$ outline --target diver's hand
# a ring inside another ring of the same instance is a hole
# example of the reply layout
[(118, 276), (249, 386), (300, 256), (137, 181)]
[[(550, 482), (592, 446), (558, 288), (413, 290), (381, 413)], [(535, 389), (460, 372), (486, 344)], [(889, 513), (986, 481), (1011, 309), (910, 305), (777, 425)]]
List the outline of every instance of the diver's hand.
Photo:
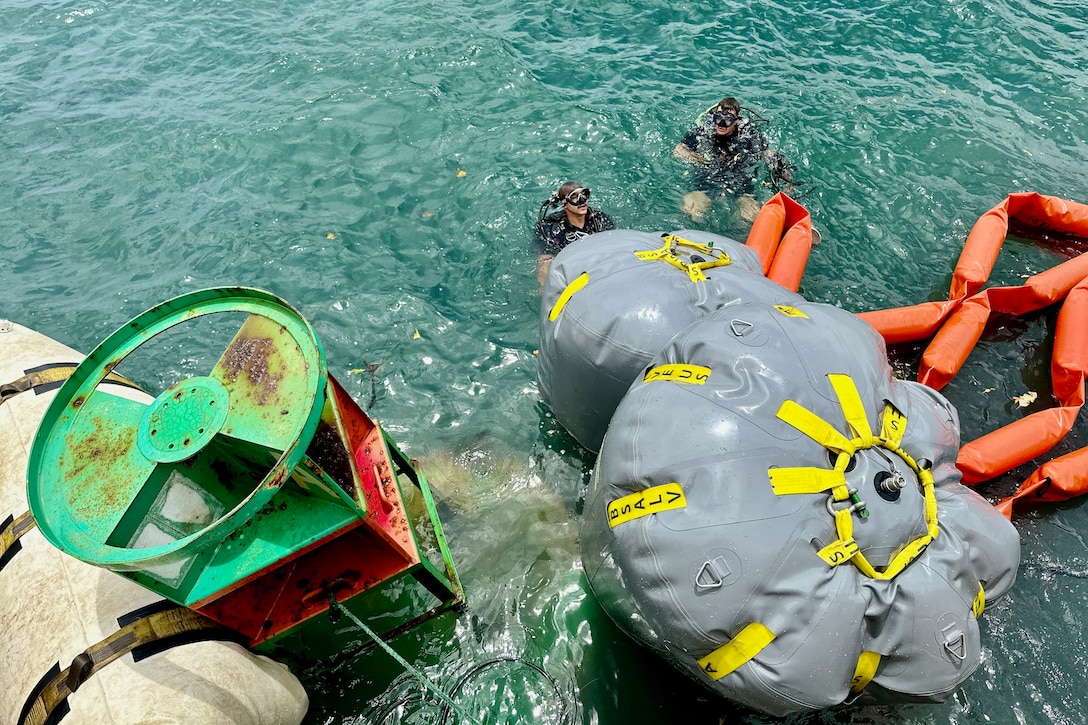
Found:
[(773, 153), (767, 159), (768, 166), (773, 178), (780, 181), (791, 182), (793, 181), (792, 171), (796, 168), (781, 154)]
[(697, 152), (684, 145), (683, 143), (678, 143), (674, 149), (673, 155), (676, 158), (696, 164), (705, 164), (709, 162), (704, 155)]

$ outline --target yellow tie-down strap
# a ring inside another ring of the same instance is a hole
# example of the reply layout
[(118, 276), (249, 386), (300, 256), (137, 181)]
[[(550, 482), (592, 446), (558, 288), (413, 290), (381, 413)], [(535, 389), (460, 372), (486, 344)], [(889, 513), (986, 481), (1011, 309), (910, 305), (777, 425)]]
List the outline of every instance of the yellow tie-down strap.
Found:
[(974, 598), (972, 605), (972, 611), (976, 619), (978, 619), (984, 611), (986, 598), (984, 587), (980, 581), (979, 591)]
[(881, 658), (881, 654), (873, 651), (863, 651), (858, 659), (854, 675), (851, 680), (850, 693), (855, 696), (861, 693), (868, 685), (876, 674)]
[(752, 622), (744, 627), (736, 637), (704, 657), (698, 660), (698, 664), (707, 676), (716, 681), (722, 679), (752, 659), (776, 638), (776, 634), (760, 622)]
[(573, 296), (576, 293), (585, 287), (589, 281), (589, 276), (587, 272), (583, 272), (582, 274), (569, 284), (560, 295), (549, 313), (549, 321), (555, 321), (563, 309)]
[(668, 483), (648, 488), (642, 491), (622, 497), (613, 501), (608, 504), (607, 511), (610, 527), (614, 528), (619, 525), (654, 513), (686, 507), (686, 501), (681, 484), (674, 482)]
[(846, 480), (844, 471), (836, 469), (822, 469), (811, 467), (799, 467), (795, 468), (770, 468), (768, 472), (773, 491), (777, 495), (785, 495), (809, 493), (821, 493), (845, 485)]
[(7, 516), (0, 524), (0, 571), (21, 547), (19, 540), (23, 535), (35, 528), (36, 522), (28, 510), (17, 518), (11, 515)]
[[(701, 282), (707, 280), (704, 270), (722, 266), (731, 265), (732, 261), (728, 254), (721, 250), (715, 250), (711, 244), (696, 243), (674, 235), (662, 234), (664, 243), (662, 247), (654, 250), (643, 251), (634, 253), (637, 258), (645, 261), (662, 260), (686, 272), (692, 282)], [(695, 262), (686, 262), (677, 255), (678, 247), (685, 247), (712, 257), (709, 261)]]
[(681, 383), (701, 385), (705, 384), (712, 372), (711, 368), (695, 365), (674, 363), (661, 365), (650, 369), (645, 373), (643, 382), (666, 381)]
[(825, 561), (828, 565), (833, 567), (848, 561), (859, 553), (859, 548), (855, 540), (846, 541), (838, 539), (817, 552), (818, 556)]
[[(846, 374), (829, 374), (828, 378), (838, 399), (848, 433), (844, 434), (833, 425), (794, 401), (784, 400), (776, 416), (836, 455), (836, 463), (832, 469), (809, 467), (768, 469), (768, 477), (775, 495), (830, 493), (828, 508), (833, 514), (838, 538), (816, 553), (831, 567), (850, 561), (863, 573), (873, 579), (885, 580), (893, 578), (924, 551), (939, 533), (933, 476), (929, 469), (921, 467), (901, 446), (907, 423), (906, 417), (890, 403), (886, 403), (880, 418), (880, 435), (873, 434), (861, 397), (853, 380)], [(868, 518), (869, 512), (854, 490), (846, 485), (845, 468), (856, 451), (875, 447), (883, 448), (897, 455), (917, 476), (923, 495), (926, 532), (903, 546), (883, 570), (878, 570), (863, 555), (853, 537), (853, 515), (856, 511), (861, 518)], [(831, 501), (852, 504), (842, 508), (832, 508)]]

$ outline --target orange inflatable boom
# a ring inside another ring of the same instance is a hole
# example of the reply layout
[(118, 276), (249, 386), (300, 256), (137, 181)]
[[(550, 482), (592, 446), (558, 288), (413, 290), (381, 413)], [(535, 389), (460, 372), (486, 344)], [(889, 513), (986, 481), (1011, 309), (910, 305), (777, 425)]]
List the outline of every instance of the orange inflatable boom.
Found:
[(812, 227), (810, 214), (805, 208), (783, 193), (779, 192), (764, 204), (754, 221), (745, 244), (759, 253), (764, 275), (794, 293), (798, 290), (812, 248)]
[[(1064, 301), (1058, 315), (1051, 368), (1053, 395), (1059, 406), (1034, 413), (963, 445), (957, 461), (965, 484), (972, 485), (989, 480), (1046, 453), (1070, 431), (1085, 400), (1085, 379), (1088, 363), (1088, 254), (1081, 255), (1031, 277), (1022, 286), (981, 289), (988, 279), (1006, 237), (1010, 218), (1041, 230), (1088, 237), (1088, 205), (1033, 193), (1014, 193), (981, 217), (971, 229), (956, 266), (947, 301), (858, 314), (875, 327), (889, 344), (932, 338), (921, 359), (919, 381), (939, 391), (960, 369), (980, 337), (991, 314), (1022, 315)], [(1088, 492), (1088, 447), (1042, 465), (1012, 495), (996, 504), (1008, 518), (1016, 501), (1029, 498), (1034, 501), (1060, 501)]]

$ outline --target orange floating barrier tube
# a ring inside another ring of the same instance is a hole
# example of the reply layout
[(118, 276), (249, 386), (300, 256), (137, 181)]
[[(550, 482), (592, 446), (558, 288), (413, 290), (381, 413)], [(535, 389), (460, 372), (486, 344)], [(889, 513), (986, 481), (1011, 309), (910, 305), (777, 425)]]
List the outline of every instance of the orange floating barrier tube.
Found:
[(961, 446), (956, 463), (963, 475), (963, 483), (969, 487), (988, 480), (1046, 453), (1070, 431), (1081, 406), (1073, 406), (1042, 410), (995, 430)]
[[(992, 272), (1012, 220), (1040, 230), (1088, 237), (1088, 205), (1034, 193), (1015, 193), (984, 214), (971, 229), (954, 271), (948, 301), (862, 313), (858, 315), (875, 327), (889, 344), (932, 338), (924, 352), (919, 371), (919, 382), (940, 390), (959, 371), (981, 335), (991, 314), (1022, 315), (1065, 301), (1059, 313), (1051, 368), (1053, 395), (1059, 406), (1039, 411), (963, 445), (957, 461), (966, 485), (984, 482), (1045, 454), (1072, 429), (1085, 397), (1085, 380), (1088, 368), (1088, 254), (1078, 256), (1028, 279), (1022, 286), (982, 289)], [(997, 505), (1009, 517), (1017, 500), (1058, 501), (1088, 493), (1088, 448), (1042, 465), (1015, 493)]]
[(1019, 487), (1015, 494), (1004, 499), (995, 505), (1006, 517), (1010, 518), (1015, 501), (1039, 503), (1064, 501), (1083, 494), (1088, 490), (1088, 448), (1082, 448), (1043, 464)]
[(995, 207), (982, 216), (974, 225), (968, 236), (954, 271), (949, 295), (951, 299), (963, 298), (977, 292), (989, 278), (997, 259), (1008, 230), (1008, 198), (1002, 203)]
[(791, 291), (797, 291), (811, 252), (813, 234), (810, 214), (805, 208), (783, 193), (779, 192), (764, 204), (754, 221), (745, 244), (759, 254), (765, 276)]
[(1085, 401), (1085, 378), (1088, 374), (1088, 277), (1070, 292), (1058, 316), (1053, 347), (1051, 368), (1052, 384), (1055, 397), (1066, 405), (1082, 405)]
[(785, 221), (786, 215), (785, 204), (781, 201), (782, 194), (778, 194), (765, 203), (754, 220), (746, 240), (745, 244), (756, 251), (761, 261), (763, 273), (766, 277), (769, 271), (786, 226)]
[(949, 300), (942, 302), (929, 302), (907, 307), (895, 308), (858, 313), (857, 315), (878, 330), (889, 345), (931, 338), (936, 332), (952, 310), (959, 305), (959, 300)]
[(967, 357), (981, 336), (991, 312), (989, 298), (983, 293), (967, 299), (949, 316), (937, 332), (923, 354), (919, 371), (919, 381), (937, 390), (941, 390), (961, 368)]

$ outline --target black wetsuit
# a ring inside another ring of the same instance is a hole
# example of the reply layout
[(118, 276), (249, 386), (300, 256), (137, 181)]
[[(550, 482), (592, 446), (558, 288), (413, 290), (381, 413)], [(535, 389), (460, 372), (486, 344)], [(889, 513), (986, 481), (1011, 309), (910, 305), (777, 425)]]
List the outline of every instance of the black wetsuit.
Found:
[(708, 163), (695, 165), (694, 174), (697, 189), (713, 196), (719, 196), (724, 193), (735, 195), (752, 194), (754, 190), (754, 180), (756, 169), (768, 147), (766, 139), (756, 128), (754, 122), (747, 118), (738, 119), (736, 130), (728, 136), (718, 136), (713, 121), (708, 113), (706, 120), (689, 130), (680, 142), (686, 147), (709, 157)]
[(562, 209), (549, 215), (537, 222), (535, 229), (535, 236), (540, 249), (540, 254), (549, 255), (555, 255), (572, 242), (594, 233), (615, 229), (615, 225), (610, 217), (601, 211), (590, 207), (587, 212), (584, 227), (580, 229), (571, 224), (566, 215)]

